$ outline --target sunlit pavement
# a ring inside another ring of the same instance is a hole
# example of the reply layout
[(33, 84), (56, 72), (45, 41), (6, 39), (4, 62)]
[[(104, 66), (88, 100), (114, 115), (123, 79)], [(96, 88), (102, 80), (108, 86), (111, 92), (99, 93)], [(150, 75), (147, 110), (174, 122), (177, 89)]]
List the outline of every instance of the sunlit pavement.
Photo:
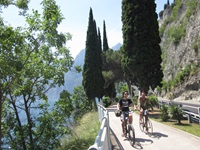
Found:
[(115, 116), (114, 111), (116, 109), (116, 105), (112, 105), (114, 106), (110, 108), (108, 108), (109, 114), (109, 121), (111, 132), (111, 139), (113, 147), (113, 150), (126, 150), (135, 149), (162, 150), (193, 150), (200, 150), (200, 138), (187, 133), (169, 126), (156, 122), (152, 120), (151, 121), (153, 125), (153, 132), (152, 136), (150, 136), (141, 131), (139, 127), (139, 118), (138, 114), (134, 113), (133, 114), (133, 125), (135, 130), (136, 142), (134, 146), (131, 146), (128, 140), (125, 138), (121, 136), (121, 125), (120, 118)]

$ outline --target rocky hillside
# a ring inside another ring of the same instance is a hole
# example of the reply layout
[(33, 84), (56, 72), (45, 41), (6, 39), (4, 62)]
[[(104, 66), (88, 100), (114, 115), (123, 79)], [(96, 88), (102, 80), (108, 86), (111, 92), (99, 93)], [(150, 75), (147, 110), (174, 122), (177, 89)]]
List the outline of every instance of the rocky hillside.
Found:
[(173, 100), (189, 100), (193, 101), (200, 102), (200, 0), (176, 0), (175, 3), (169, 4), (171, 5), (166, 6), (164, 11), (160, 12), (159, 29), (160, 31), (161, 41), (162, 57), (163, 61), (162, 65), (164, 74), (164, 83), (163, 81), (164, 88), (159, 92), (160, 96)]

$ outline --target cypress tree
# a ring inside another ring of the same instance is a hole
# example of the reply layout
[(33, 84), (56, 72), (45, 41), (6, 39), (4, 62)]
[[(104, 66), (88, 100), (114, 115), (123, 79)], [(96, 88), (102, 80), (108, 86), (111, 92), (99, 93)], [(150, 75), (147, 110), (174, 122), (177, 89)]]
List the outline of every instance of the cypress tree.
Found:
[(98, 48), (101, 55), (102, 52), (102, 48), (101, 35), (99, 27), (98, 30)]
[[(97, 43), (97, 58), (96, 56), (97, 66), (96, 70), (97, 72), (97, 77), (96, 82), (97, 86), (96, 89), (97, 87), (96, 92), (96, 97), (100, 99), (101, 98), (103, 97), (104, 93), (104, 85), (105, 81), (102, 74), (102, 68), (103, 64), (102, 57), (102, 53), (101, 38), (100, 30), (98, 27)], [(96, 24), (95, 27), (96, 29)]]
[(100, 58), (99, 45), (96, 27), (96, 23), (94, 19), (93, 20), (93, 15), (92, 8), (90, 8), (89, 17), (88, 27), (86, 41), (86, 48), (84, 64), (83, 69), (83, 77), (82, 84), (84, 88), (84, 90), (89, 100), (93, 100), (96, 108), (95, 97), (100, 97), (100, 94), (102, 97), (102, 89), (101, 89), (99, 84), (102, 84), (99, 82), (102, 82), (102, 74), (100, 65)]
[(136, 84), (139, 88), (144, 90), (148, 90), (150, 85), (154, 89), (158, 85), (159, 85), (162, 80), (163, 74), (161, 68), (161, 61), (162, 63), (161, 54), (161, 49), (159, 44), (161, 40), (159, 36), (158, 26), (157, 15), (155, 11), (156, 7), (154, 0), (139, 0), (141, 1), (135, 0), (130, 1), (128, 0), (122, 0), (122, 19), (123, 25), (122, 29), (124, 42), (123, 43), (123, 52), (124, 56), (122, 60), (122, 66), (124, 71), (130, 78), (132, 82)]
[(106, 30), (105, 19), (103, 22), (103, 51), (105, 51), (109, 49), (107, 38)]

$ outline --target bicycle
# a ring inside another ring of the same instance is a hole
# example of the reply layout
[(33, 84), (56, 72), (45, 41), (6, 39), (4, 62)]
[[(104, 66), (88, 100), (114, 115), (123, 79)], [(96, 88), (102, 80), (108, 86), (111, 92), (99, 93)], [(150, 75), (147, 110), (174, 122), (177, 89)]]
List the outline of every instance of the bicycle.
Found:
[(139, 118), (139, 123), (140, 129), (142, 132), (146, 132), (147, 134), (152, 135), (153, 131), (153, 126), (148, 116), (148, 110), (146, 110), (148, 109), (144, 110), (143, 115), (143, 117), (141, 121), (140, 120)]
[(127, 137), (131, 145), (134, 146), (135, 142), (135, 131), (133, 125), (129, 123), (129, 112), (122, 112), (124, 117), (124, 125), (125, 137)]

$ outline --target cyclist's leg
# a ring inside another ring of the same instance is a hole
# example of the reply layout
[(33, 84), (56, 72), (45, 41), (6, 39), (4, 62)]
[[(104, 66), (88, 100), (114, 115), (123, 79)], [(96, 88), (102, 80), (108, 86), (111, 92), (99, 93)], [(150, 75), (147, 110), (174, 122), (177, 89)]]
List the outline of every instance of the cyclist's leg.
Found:
[(140, 112), (140, 123), (143, 123), (142, 118), (143, 120), (143, 109), (141, 109)]
[(133, 112), (129, 112), (129, 122), (131, 125), (133, 120), (132, 113)]
[(125, 123), (124, 120), (124, 113), (122, 113), (120, 118), (121, 120), (122, 133), (122, 136), (126, 135), (123, 133), (125, 133), (124, 128)]

